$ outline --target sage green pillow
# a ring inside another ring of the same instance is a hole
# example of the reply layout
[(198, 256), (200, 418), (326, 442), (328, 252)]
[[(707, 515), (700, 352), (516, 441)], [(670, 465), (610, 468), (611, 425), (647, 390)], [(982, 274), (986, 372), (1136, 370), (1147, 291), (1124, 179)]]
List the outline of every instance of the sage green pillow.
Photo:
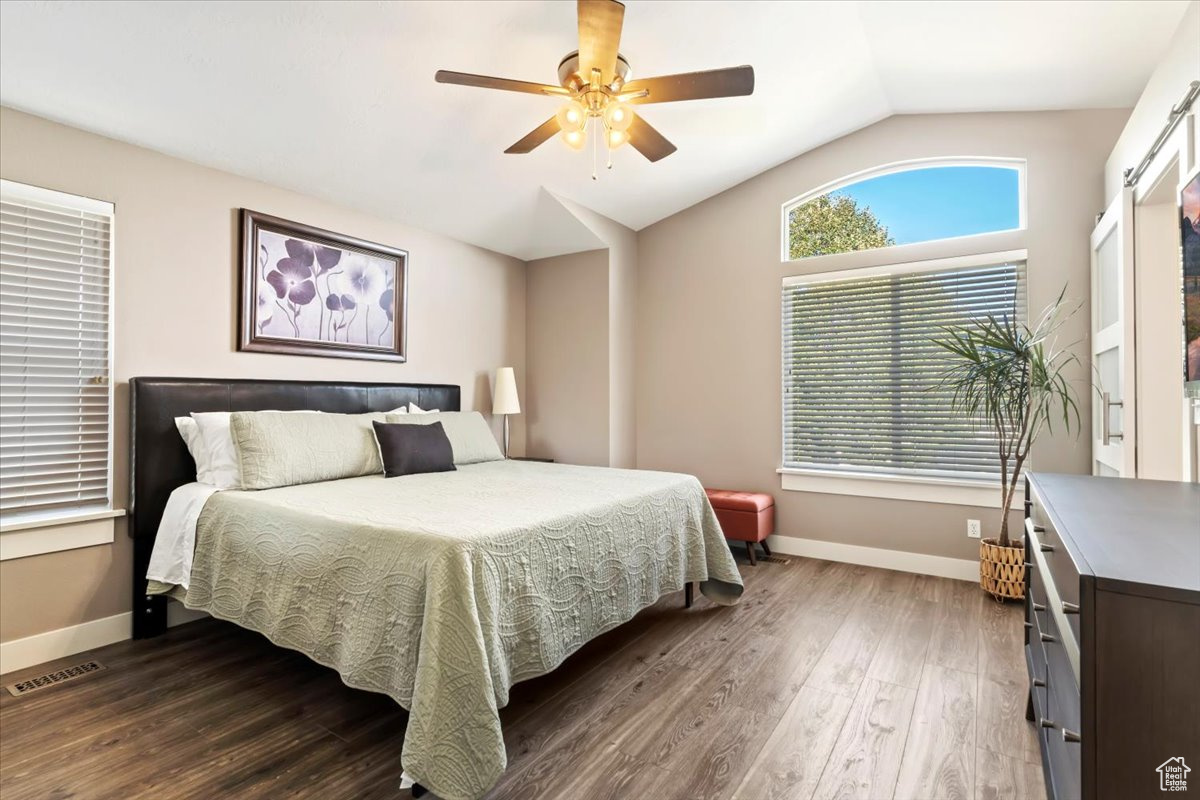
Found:
[(441, 422), (451, 445), (455, 465), (463, 465), (504, 459), (496, 439), (487, 422), (479, 412), (474, 411), (466, 412), (440, 412), (397, 414), (387, 414), (387, 422), (406, 424), (430, 424), (434, 422)]
[(385, 421), (389, 415), (382, 413), (354, 414), (319, 413), (307, 414), (291, 414), (272, 411), (233, 412), (230, 424), (233, 441), (237, 451), (241, 477), (241, 488), (254, 490), (340, 479), (382, 473), (382, 464), (372, 426), (373, 421)]

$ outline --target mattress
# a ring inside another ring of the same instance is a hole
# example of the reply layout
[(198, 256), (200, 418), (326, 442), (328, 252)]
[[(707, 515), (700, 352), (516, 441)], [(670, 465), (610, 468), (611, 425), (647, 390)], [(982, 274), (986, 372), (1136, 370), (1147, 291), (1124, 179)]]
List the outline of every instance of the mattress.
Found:
[(210, 497), (199, 517), (189, 588), (152, 584), (151, 591), (171, 592), (189, 606), (255, 630), (338, 671), (349, 686), (387, 694), (411, 712), (401, 757), (404, 771), (445, 800), (472, 800), (483, 795), (501, 775), (507, 762), (498, 715), (513, 683), (549, 672), (590, 639), (624, 622), (663, 595), (694, 581), (713, 602), (731, 605), (741, 596), (742, 581), (702, 487), (694, 477), (680, 474), (513, 461), (498, 461), (460, 467), (457, 471), (389, 479), (371, 476), (252, 492), (227, 491)]

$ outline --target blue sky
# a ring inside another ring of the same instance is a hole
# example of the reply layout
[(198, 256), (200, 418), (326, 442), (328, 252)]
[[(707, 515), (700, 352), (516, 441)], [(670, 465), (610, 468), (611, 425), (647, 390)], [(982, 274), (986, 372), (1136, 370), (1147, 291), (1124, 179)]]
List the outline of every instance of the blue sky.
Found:
[(1019, 225), (1019, 201), (1018, 172), (1013, 169), (990, 167), (942, 167), (912, 170), (871, 178), (831, 193), (853, 197), (859, 207), (867, 206), (887, 228), (897, 245), (1014, 228)]

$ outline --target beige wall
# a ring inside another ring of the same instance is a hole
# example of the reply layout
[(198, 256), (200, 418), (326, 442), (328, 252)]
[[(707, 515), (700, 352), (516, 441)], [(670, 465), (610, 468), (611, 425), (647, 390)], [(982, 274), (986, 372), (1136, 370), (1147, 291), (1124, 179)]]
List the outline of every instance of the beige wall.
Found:
[[(805, 154), (641, 231), (638, 236), (637, 467), (694, 472), (707, 485), (769, 492), (778, 499), (778, 530), (783, 535), (967, 559), (977, 556), (977, 544), (965, 536), (965, 519), (977, 518), (989, 529), (998, 522), (996, 510), (905, 501), (782, 491), (776, 471), (781, 462), (781, 394), (780, 281), (803, 268), (780, 261), (781, 205), (805, 191), (860, 170), (907, 159), (954, 156), (989, 156), (1027, 159), (1028, 231), (999, 236), (994, 249), (1028, 248), (1030, 309), (1039, 310), (1067, 283), (1071, 297), (1087, 302), (1090, 234), (1095, 214), (1102, 208), (1104, 161), (1129, 113), (1125, 111), (1061, 112), (903, 116), (891, 118)], [(1090, 446), (1087, 436), (1046, 441), (1035, 453), (1037, 470), (1089, 472)], [(1087, 364), (1087, 310), (1075, 316), (1062, 336)], [(1085, 366), (1076, 371), (1084, 421), (1091, 417)]]
[(1192, 0), (1176, 32), (1138, 100), (1107, 159), (1105, 167), (1105, 207), (1117, 194), (1122, 185), (1123, 170), (1136, 166), (1145, 154), (1166, 122), (1169, 111), (1183, 96), (1192, 80), (1200, 80), (1200, 2)]
[(563, 198), (557, 199), (608, 247), (608, 401), (609, 417), (608, 426), (609, 448), (608, 467), (633, 468), (636, 464), (636, 330), (638, 238), (634, 231), (606, 217)]
[[(490, 411), (489, 374), (498, 366), (516, 366), (519, 383), (525, 371), (525, 266), (523, 262), (392, 221), (352, 212), (317, 200), (77, 130), (5, 108), (0, 110), (0, 173), (4, 178), (116, 203), (115, 326), (116, 431), (115, 494), (118, 507), (127, 498), (127, 379), (139, 375), (238, 377), (456, 383), (463, 387), (463, 408)], [(409, 362), (404, 364), (235, 352), (238, 245), (237, 213), (241, 206), (405, 249), (410, 252)], [(0, 562), (0, 639), (5, 641), (129, 610), (131, 549), (122, 523), (118, 523), (115, 544)], [(514, 417), (513, 451), (524, 453), (524, 420)], [(403, 176), (397, 176), (397, 191), (404, 191)]]
[(567, 463), (605, 466), (609, 465), (609, 250), (599, 250), (531, 261), (527, 266), (526, 295), (527, 320), (526, 389), (523, 401), (528, 454)]
[[(530, 262), (532, 279), (527, 294), (529, 368), (531, 375), (530, 393), (538, 408), (537, 420), (530, 419), (530, 453), (574, 462), (633, 469), (636, 461), (636, 408), (635, 375), (638, 236), (633, 230), (566, 199), (551, 195), (576, 223), (584, 225), (604, 247), (600, 250)], [(550, 275), (548, 265), (569, 269), (586, 283), (578, 287), (563, 274)], [(598, 452), (600, 437), (605, 441), (603, 456)], [(579, 355), (571, 356), (571, 348), (578, 349)], [(581, 355), (592, 354), (587, 361)]]

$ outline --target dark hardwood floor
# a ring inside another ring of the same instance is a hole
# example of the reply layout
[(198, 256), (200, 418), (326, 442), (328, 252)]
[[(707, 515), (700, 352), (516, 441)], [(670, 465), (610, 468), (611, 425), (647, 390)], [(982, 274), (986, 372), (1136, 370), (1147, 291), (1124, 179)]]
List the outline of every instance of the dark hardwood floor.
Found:
[[(1020, 606), (993, 603), (974, 584), (793, 557), (790, 563), (741, 567), (748, 588), (740, 606), (720, 609), (702, 598), (684, 611), (680, 595), (668, 596), (626, 625), (592, 642), (553, 673), (515, 687), (503, 715), (510, 764), (490, 800), (547, 798), (762, 799), (1044, 798), (1035, 734), (1024, 718), (1025, 684)], [(54, 663), (61, 666), (95, 657), (107, 670), (22, 697), (0, 696), (0, 795), (5, 800), (56, 798), (407, 798), (398, 788), (406, 713), (386, 697), (348, 689), (333, 672), (232, 625), (205, 620), (178, 627), (154, 641), (124, 642)], [(44, 665), (4, 677), (4, 684), (54, 667)]]

